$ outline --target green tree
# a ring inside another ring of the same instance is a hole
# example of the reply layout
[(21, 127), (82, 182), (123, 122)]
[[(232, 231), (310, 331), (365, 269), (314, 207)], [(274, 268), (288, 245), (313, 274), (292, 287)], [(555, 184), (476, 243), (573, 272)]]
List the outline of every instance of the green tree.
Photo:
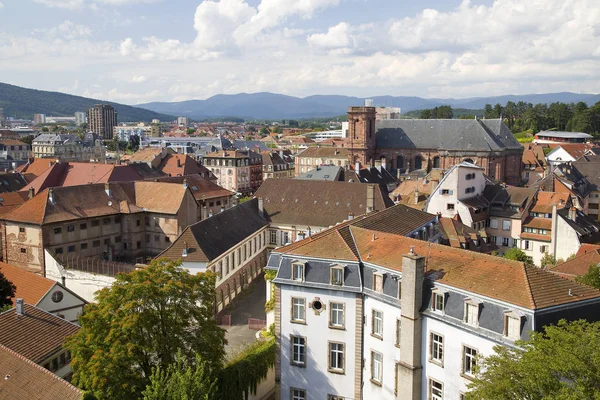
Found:
[(493, 118), (494, 116), (494, 112), (493, 108), (491, 104), (485, 104), (484, 109), (484, 118)]
[(211, 370), (208, 364), (202, 361), (201, 357), (197, 355), (193, 363), (191, 362), (179, 352), (178, 353), (174, 363), (169, 365), (164, 369), (159, 366), (154, 370), (149, 383), (143, 393), (143, 400), (212, 400), (217, 394), (217, 380), (214, 376), (215, 372)]
[(139, 149), (140, 145), (140, 137), (137, 135), (130, 135), (128, 144), (127, 148), (133, 152), (135, 152)]
[(192, 135), (196, 132), (195, 128), (191, 128), (191, 127), (186, 130), (187, 135)]
[(20, 139), (22, 142), (27, 144), (31, 146), (32, 144), (33, 139), (34, 141), (34, 136), (30, 135), (26, 136), (25, 136)]
[(174, 361), (179, 350), (187, 360), (194, 360), (197, 353), (216, 370), (222, 365), (224, 354), (224, 330), (219, 328), (214, 318), (215, 275), (210, 272), (193, 275), (180, 267), (181, 261), (174, 262), (162, 259), (153, 261), (145, 268), (126, 274), (119, 274), (111, 287), (103, 289), (96, 293), (96, 303), (87, 305), (79, 320), (81, 327), (78, 333), (68, 339), (65, 346), (72, 352), (73, 382), (81, 388), (92, 392), (99, 399), (139, 399), (144, 388), (148, 385), (154, 369), (158, 367), (165, 371)]
[(532, 400), (557, 400), (600, 399), (600, 346), (592, 345), (600, 340), (600, 322), (590, 323), (584, 320), (568, 323), (563, 319), (557, 325), (544, 326), (544, 332), (532, 332), (530, 340), (517, 342), (518, 348), (499, 346), (494, 347), (495, 354), (478, 360), (478, 372), (475, 379), (469, 386), (470, 390), (466, 395), (466, 399), (511, 400), (515, 399)]
[(585, 275), (579, 276), (575, 278), (577, 282), (591, 286), (595, 288), (600, 289), (600, 269), (599, 265), (595, 264), (590, 264), (588, 271)]
[(12, 305), (12, 299), (15, 295), (16, 288), (14, 284), (6, 278), (0, 269), (0, 309), (4, 308), (3, 307)]
[(270, 131), (269, 130), (266, 126), (262, 126), (264, 127), (261, 127), (260, 132), (259, 132), (261, 136), (265, 136), (269, 135)]
[(49, 128), (47, 126), (43, 126), (45, 127), (42, 127), (41, 131), (44, 132), (49, 132)]
[(543, 267), (556, 265), (556, 259), (553, 254), (545, 253), (541, 260), (540, 265)]
[(532, 257), (526, 255), (523, 251), (516, 247), (513, 247), (506, 251), (503, 256), (504, 258), (512, 260), (519, 261), (523, 262), (528, 265), (533, 265), (533, 262)]

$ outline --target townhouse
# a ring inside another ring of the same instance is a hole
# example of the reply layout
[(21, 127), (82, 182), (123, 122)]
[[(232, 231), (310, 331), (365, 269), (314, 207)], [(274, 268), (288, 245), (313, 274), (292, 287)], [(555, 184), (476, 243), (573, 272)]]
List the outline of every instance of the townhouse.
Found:
[(406, 237), (390, 227), (406, 224), (402, 218), (390, 214), (390, 209), (337, 225), (302, 241), (274, 250), (270, 255), (267, 268), (276, 272), (274, 321), (277, 347), (275, 367), (277, 399), (309, 400), (318, 399), (461, 399), (474, 376), (479, 356), (491, 355), (495, 345), (514, 347), (516, 340), (527, 339), (532, 331), (541, 331), (545, 325), (555, 323), (562, 318), (598, 320), (600, 308), (600, 291), (519, 262)]
[(262, 185), (262, 159), (261, 155), (250, 150), (245, 151), (235, 150), (228, 151), (224, 150), (219, 152), (214, 152), (204, 155), (203, 163), (216, 177), (219, 185), (229, 190), (240, 193), (242, 195), (247, 196), (255, 192)]

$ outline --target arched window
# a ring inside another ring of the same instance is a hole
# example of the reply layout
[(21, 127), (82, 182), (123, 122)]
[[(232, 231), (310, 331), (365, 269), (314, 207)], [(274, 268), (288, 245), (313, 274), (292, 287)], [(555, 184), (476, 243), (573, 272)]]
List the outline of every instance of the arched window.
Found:
[(439, 156), (435, 156), (433, 159), (433, 168), (440, 168), (440, 158)]
[(399, 169), (403, 169), (404, 167), (404, 162), (403, 155), (402, 157), (401, 155), (397, 157), (397, 168)]
[(469, 158), (467, 158), (462, 161), (468, 163), (472, 164), (475, 164), (473, 160)]
[(415, 169), (418, 170), (422, 169), (422, 157), (420, 156), (416, 156), (415, 159)]

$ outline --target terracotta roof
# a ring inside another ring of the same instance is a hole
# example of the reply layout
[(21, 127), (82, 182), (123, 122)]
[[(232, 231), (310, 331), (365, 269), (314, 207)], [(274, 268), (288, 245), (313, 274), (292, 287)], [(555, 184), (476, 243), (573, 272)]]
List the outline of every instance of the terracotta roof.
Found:
[(162, 172), (169, 176), (179, 176), (196, 174), (208, 177), (212, 174), (208, 169), (200, 164), (190, 156), (185, 154), (168, 154), (162, 161), (158, 168)]
[(576, 255), (577, 256), (590, 252), (595, 252), (599, 250), (600, 250), (600, 245), (595, 244), (583, 243), (582, 243)]
[(539, 229), (543, 229), (550, 230), (552, 227), (552, 219), (550, 218), (530, 217), (525, 220), (523, 224), (524, 227), (527, 227)]
[(576, 160), (584, 156), (586, 151), (595, 145), (591, 143), (551, 143), (547, 146), (554, 150), (558, 147), (562, 148)]
[(166, 258), (174, 260), (182, 258), (183, 250), (187, 250), (186, 262), (208, 262), (218, 257), (264, 227), (268, 225), (267, 221), (261, 216), (258, 210), (258, 199), (252, 199), (187, 227), (177, 239), (165, 250), (155, 258)]
[(3, 345), (36, 363), (42, 362), (50, 355), (61, 349), (66, 338), (78, 332), (79, 328), (78, 326), (66, 320), (42, 310), (29, 304), (25, 303), (23, 315), (18, 315), (15, 307), (9, 310), (0, 314), (0, 343)]
[(555, 204), (559, 209), (565, 207), (569, 201), (570, 197), (569, 193), (548, 192), (542, 191), (538, 191), (537, 197), (531, 210), (531, 212), (548, 213), (552, 213), (552, 208)]
[(350, 225), (362, 228), (399, 235), (406, 235), (423, 226), (435, 220), (436, 215), (414, 209), (401, 204), (398, 204), (384, 210), (377, 211), (366, 215), (365, 218), (355, 221)]
[(39, 400), (51, 399), (72, 400), (81, 400), (84, 394), (77, 388), (48, 370), (31, 361), (14, 351), (0, 344), (0, 375), (2, 378), (0, 381), (0, 400), (12, 400), (16, 399)]
[(329, 147), (309, 147), (297, 155), (296, 157), (324, 158), (348, 159), (349, 155), (349, 151), (347, 148)]
[(184, 179), (186, 179), (189, 187), (196, 200), (200, 201), (222, 197), (229, 197), (234, 195), (235, 193), (224, 188), (223, 188), (210, 180), (197, 175), (188, 175), (184, 176), (174, 176), (155, 179), (155, 181), (161, 182), (176, 183), (183, 184)]
[(333, 225), (347, 219), (350, 212), (356, 216), (366, 214), (368, 188), (374, 188), (374, 202), (375, 210), (382, 210), (394, 204), (379, 185), (370, 185), (359, 183), (289, 179), (267, 179), (255, 193), (255, 197), (264, 199), (264, 208), (269, 221), (276, 224), (284, 224), (325, 227)]
[[(452, 218), (440, 218), (439, 223), (440, 231), (443, 238), (447, 240), (450, 247), (461, 248), (463, 244), (467, 244), (468, 248), (473, 251), (488, 253), (498, 250), (498, 247), (492, 243), (486, 243), (482, 238), (487, 236), (483, 232), (479, 232), (464, 224)], [(478, 243), (474, 242), (478, 239)]]
[(10, 281), (16, 286), (16, 291), (13, 300), (17, 298), (22, 298), (27, 303), (35, 305), (42, 299), (57, 282), (17, 267), (1, 262), (0, 263), (0, 272)]
[(532, 240), (540, 241), (551, 242), (551, 238), (550, 234), (545, 234), (547, 235), (541, 234), (537, 234), (531, 233), (523, 232), (519, 235), (521, 239)]
[(4, 145), (9, 146), (13, 145), (14, 146), (20, 146), (18, 145), (24, 146), (28, 146), (26, 143), (19, 140), (10, 138), (5, 138), (7, 139), (0, 139), (0, 145)]
[(557, 273), (563, 276), (572, 277), (585, 275), (588, 271), (590, 266), (600, 264), (600, 249), (594, 249), (596, 250), (582, 253), (578, 253), (576, 257), (558, 265), (548, 268), (552, 272)]
[(12, 193), (0, 193), (0, 217), (4, 216), (4, 215), (9, 213), (19, 207), (23, 204), (28, 200), (28, 192), (14, 192)]
[(209, 153), (208, 153), (204, 156), (205, 160), (207, 158), (248, 158), (248, 154), (249, 153), (236, 150), (235, 151), (229, 150), (226, 150), (222, 151), (217, 151)]
[(20, 173), (24, 173), (26, 172), (35, 176), (39, 176), (54, 164), (56, 161), (51, 159), (45, 158), (37, 158), (23, 165), (16, 168), (15, 171)]
[(144, 148), (140, 148), (137, 152), (132, 155), (128, 156), (129, 162), (149, 162), (153, 161), (156, 157), (161, 155), (163, 149), (158, 147), (148, 147)]

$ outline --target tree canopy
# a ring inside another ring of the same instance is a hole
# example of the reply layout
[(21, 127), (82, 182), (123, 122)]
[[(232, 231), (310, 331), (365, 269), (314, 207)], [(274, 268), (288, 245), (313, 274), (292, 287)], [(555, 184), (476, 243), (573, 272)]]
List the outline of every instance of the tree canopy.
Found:
[(506, 251), (503, 256), (504, 258), (512, 260), (519, 261), (523, 262), (528, 265), (533, 265), (533, 262), (532, 257), (528, 256), (521, 250), (519, 248), (513, 247)]
[(530, 340), (517, 342), (518, 348), (512, 348), (496, 345), (494, 354), (477, 361), (479, 371), (474, 380), (469, 386), (470, 390), (466, 395), (467, 400), (483, 399), (490, 400), (574, 400), (586, 399), (595, 400), (600, 399), (600, 347), (595, 345), (600, 339), (600, 322), (590, 323), (584, 320), (568, 323), (563, 319), (556, 325), (549, 325), (544, 328), (544, 332), (532, 332)]
[(215, 275), (210, 272), (192, 275), (180, 267), (180, 263), (166, 260), (154, 260), (147, 267), (127, 274), (119, 274), (111, 287), (100, 290), (96, 295), (96, 303), (87, 305), (79, 320), (81, 327), (78, 333), (67, 340), (66, 346), (72, 353), (73, 382), (82, 389), (91, 391), (98, 399), (139, 399), (142, 392), (150, 382), (150, 378), (155, 370), (167, 371), (169, 365), (175, 363), (178, 351), (187, 362), (194, 362), (197, 354), (215, 369), (221, 368), (224, 356), (224, 330), (218, 327), (213, 315), (215, 292)]
[(0, 270), (0, 310), (6, 306), (12, 305), (12, 299), (15, 295), (16, 288), (14, 284), (8, 280)]
[(588, 271), (585, 275), (574, 278), (577, 282), (591, 286), (595, 288), (600, 289), (600, 267), (596, 264), (592, 263), (589, 267)]

